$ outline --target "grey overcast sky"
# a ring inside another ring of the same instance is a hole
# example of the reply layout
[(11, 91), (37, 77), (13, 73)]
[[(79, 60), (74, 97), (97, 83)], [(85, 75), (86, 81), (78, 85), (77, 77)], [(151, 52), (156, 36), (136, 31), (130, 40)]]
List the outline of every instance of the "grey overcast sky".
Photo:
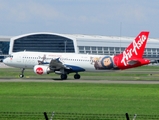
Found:
[(150, 38), (159, 38), (159, 0), (0, 0), (0, 35), (5, 36), (11, 36), (24, 34), (34, 32), (52, 32), (56, 33), (77, 34), (99, 35), (110, 36), (130, 36), (135, 37), (139, 32), (143, 30), (150, 31)]

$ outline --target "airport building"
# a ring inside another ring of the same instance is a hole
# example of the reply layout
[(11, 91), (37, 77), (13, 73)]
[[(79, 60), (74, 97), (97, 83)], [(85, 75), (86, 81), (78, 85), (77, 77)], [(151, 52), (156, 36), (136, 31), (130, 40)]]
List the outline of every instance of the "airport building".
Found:
[[(120, 53), (133, 41), (135, 37), (122, 37), (106, 36), (90, 35), (66, 34), (62, 34), (43, 32), (39, 32), (37, 33), (33, 33), (12, 37), (6, 37), (6, 39), (1, 39), (0, 37), (1, 48), (2, 54), (6, 54), (6, 50), (8, 54), (10, 54), (15, 52), (24, 51), (29, 51), (48, 52), (61, 52), (83, 54), (97, 54), (104, 55), (102, 54), (109, 55), (115, 55)], [(149, 39), (144, 53), (144, 57), (154, 59), (159, 58), (159, 39)]]
[(8, 55), (9, 51), (9, 46), (11, 37), (9, 36), (0, 36), (0, 62), (3, 58), (4, 60), (4, 57)]
[(2, 54), (7, 55), (8, 53), (10, 41), (11, 37), (9, 36), (0, 36), (0, 56)]

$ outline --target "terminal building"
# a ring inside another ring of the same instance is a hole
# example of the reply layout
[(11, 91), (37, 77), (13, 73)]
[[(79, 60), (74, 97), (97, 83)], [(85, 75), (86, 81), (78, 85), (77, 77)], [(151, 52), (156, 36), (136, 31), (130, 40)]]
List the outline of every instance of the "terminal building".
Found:
[[(90, 54), (111, 55), (115, 55), (120, 53), (133, 41), (135, 37), (123, 37), (105, 36), (91, 35), (65, 34), (61, 34), (45, 32), (37, 32), (39, 33), (34, 33), (26, 34), (18, 36), (10, 37), (4, 37), (0, 38), (1, 54), (10, 54), (16, 52), (23, 51), (27, 51), (48, 52), (56, 52), (84, 54)], [(147, 58), (154, 59), (159, 58), (159, 39), (149, 39), (144, 53), (144, 57)]]
[(5, 56), (8, 56), (9, 50), (9, 46), (11, 37), (9, 36), (0, 36), (0, 61), (4, 59)]

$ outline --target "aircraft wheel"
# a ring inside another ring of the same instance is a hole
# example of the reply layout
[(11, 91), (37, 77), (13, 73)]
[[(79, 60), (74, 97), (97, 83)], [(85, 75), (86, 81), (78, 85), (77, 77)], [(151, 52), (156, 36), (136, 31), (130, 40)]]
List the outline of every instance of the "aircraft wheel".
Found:
[(67, 79), (67, 74), (61, 74), (61, 80), (63, 80)]
[(74, 79), (80, 79), (80, 75), (79, 74), (75, 74), (74, 77)]
[(20, 74), (19, 77), (22, 78), (25, 76), (22, 74)]

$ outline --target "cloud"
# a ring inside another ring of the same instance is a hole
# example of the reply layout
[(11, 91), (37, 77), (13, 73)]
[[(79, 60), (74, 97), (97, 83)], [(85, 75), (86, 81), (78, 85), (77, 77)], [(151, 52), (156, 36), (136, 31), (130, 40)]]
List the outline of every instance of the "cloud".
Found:
[(136, 6), (136, 7), (128, 5), (123, 5), (125, 6), (121, 5), (117, 10), (117, 12), (113, 14), (116, 15), (117, 18), (120, 18), (121, 21), (127, 22), (131, 23), (135, 21), (138, 22), (140, 22), (144, 20), (145, 18), (146, 20), (146, 15), (144, 10), (145, 8), (144, 7), (140, 7)]
[(46, 2), (47, 1), (42, 0), (36, 1), (38, 0), (22, 0), (24, 1), (19, 0), (9, 1), (10, 0), (3, 1), (5, 0), (1, 0), (0, 9), (0, 15), (2, 16), (0, 19), (11, 21), (11, 20), (16, 22), (45, 21), (58, 21), (86, 23), (107, 24), (111, 22), (109, 21), (117, 21), (117, 19), (120, 23), (121, 21), (129, 23), (135, 22), (133, 21), (140, 22), (148, 19), (147, 13), (146, 6), (142, 6), (139, 4), (135, 4), (135, 2), (123, 2), (126, 0), (121, 0), (123, 1), (119, 2), (116, 0), (113, 1), (109, 0), (105, 1), (103, 0), (100, 2), (96, 0), (91, 1), (89, 0), (84, 1), (76, 0), (78, 1), (68, 0), (58, 0)]
[(16, 2), (6, 1), (1, 2), (0, 8), (1, 12), (0, 10), (0, 15), (3, 16), (3, 19), (7, 19), (8, 21), (12, 20), (13, 21), (20, 22), (24, 22), (32, 20), (47, 20), (45, 19), (51, 20), (55, 19), (59, 16), (59, 12), (56, 11), (53, 6), (52, 6), (48, 4), (36, 2), (29, 0), (27, 1), (20, 1)]
[[(158, 31), (159, 21), (158, 23), (159, 15), (159, 11), (158, 7), (159, 3), (157, 0), (153, 0), (156, 2), (142, 0), (138, 1), (130, 0), (131, 1), (123, 0), (82, 0), (24, 0), (0, 0), (0, 27), (1, 31), (6, 31), (7, 34), (9, 30), (13, 33), (17, 31), (23, 31), (24, 33), (29, 31), (56, 31), (60, 33), (66, 32), (73, 33), (77, 33), (100, 34), (118, 34), (120, 25), (122, 22), (122, 29), (123, 33), (127, 34), (129, 30), (127, 29), (131, 29), (131, 35), (133, 30), (136, 35), (136, 31), (143, 29), (153, 29), (154, 31)], [(6, 28), (7, 30), (3, 29)]]

